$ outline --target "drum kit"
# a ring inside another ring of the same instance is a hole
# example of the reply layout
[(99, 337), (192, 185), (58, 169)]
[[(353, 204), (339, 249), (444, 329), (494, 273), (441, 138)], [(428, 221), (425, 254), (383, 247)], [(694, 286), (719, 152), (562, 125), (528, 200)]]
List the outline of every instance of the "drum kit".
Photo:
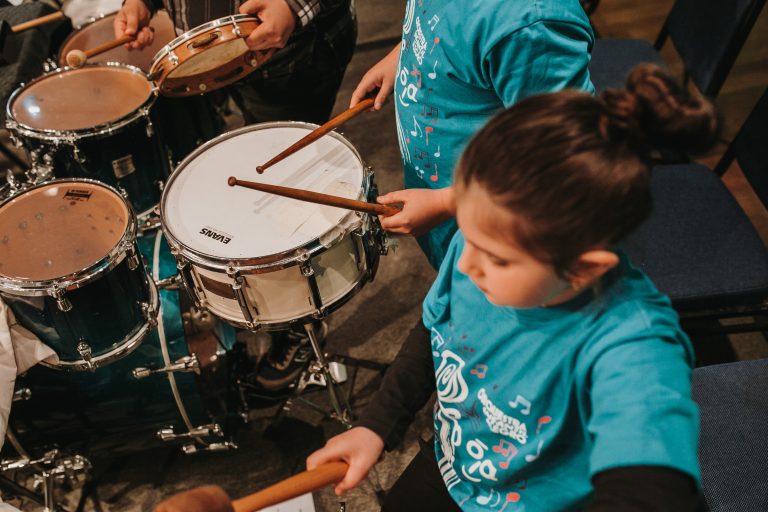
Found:
[[(135, 451), (170, 442), (182, 445), (184, 453), (232, 449), (232, 428), (248, 414), (238, 358), (245, 357), (235, 346), (235, 328), (253, 331), (305, 328), (316, 356), (295, 386), (299, 390), (310, 381), (326, 386), (334, 418), (349, 426), (351, 411), (338, 385), (338, 373), (323, 351), (314, 326), (356, 294), (374, 276), (388, 243), (375, 215), (231, 186), (227, 179), (234, 173), (274, 186), (322, 192), (352, 202), (375, 202), (377, 191), (373, 175), (351, 143), (338, 133), (300, 122), (283, 121), (248, 126), (213, 137), (199, 131), (175, 148), (163, 134), (178, 129), (171, 114), (157, 115), (157, 105), (171, 97), (193, 99), (236, 81), (263, 64), (272, 52), (251, 52), (243, 41), (259, 20), (241, 14), (215, 20), (177, 37), (167, 16), (162, 12), (154, 17), (155, 40), (151, 48), (130, 52), (120, 45), (101, 53), (82, 51), (112, 38), (112, 15), (99, 17), (79, 28), (63, 44), (50, 71), (13, 91), (6, 108), (6, 126), (15, 145), (26, 150), (31, 167), (20, 180), (9, 174), (0, 192), (0, 295), (19, 323), (55, 351), (59, 362), (39, 364), (18, 377), (7, 437), (17, 457), (0, 461), (0, 471), (38, 468), (46, 510), (59, 510), (53, 498), (53, 482), (87, 472), (89, 454)], [(265, 162), (296, 140), (309, 136), (313, 142), (258, 176), (255, 163)], [(88, 62), (76, 67), (66, 65), (75, 49), (85, 54)]]

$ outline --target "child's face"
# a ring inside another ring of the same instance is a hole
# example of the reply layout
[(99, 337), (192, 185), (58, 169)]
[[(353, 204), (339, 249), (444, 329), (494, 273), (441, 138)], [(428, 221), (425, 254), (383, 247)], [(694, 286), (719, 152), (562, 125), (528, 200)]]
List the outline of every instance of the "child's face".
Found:
[(482, 291), (490, 302), (497, 305), (524, 308), (536, 307), (546, 304), (555, 304), (569, 299), (575, 294), (569, 283), (558, 276), (553, 267), (534, 258), (513, 241), (511, 233), (501, 234), (498, 226), (511, 225), (515, 222), (514, 214), (496, 205), (489, 195), (479, 186), (471, 184), (458, 195), (456, 203), (458, 224), (466, 240), (465, 247), (458, 264), (459, 270), (468, 275), (476, 286)]

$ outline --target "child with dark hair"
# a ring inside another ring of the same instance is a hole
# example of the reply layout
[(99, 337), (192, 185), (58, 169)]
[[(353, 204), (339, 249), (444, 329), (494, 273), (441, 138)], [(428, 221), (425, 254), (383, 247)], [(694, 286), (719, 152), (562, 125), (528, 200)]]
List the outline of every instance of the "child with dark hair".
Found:
[(685, 92), (652, 65), (634, 69), (625, 90), (608, 92), (598, 97), (569, 91), (530, 97), (492, 119), (470, 142), (458, 166), (453, 202), (459, 227), (424, 306), (422, 324), (414, 328), (385, 376), (383, 384), (355, 427), (331, 440), (308, 458), (308, 468), (332, 460), (346, 460), (351, 466), (336, 492), (343, 492), (358, 484), (383, 452), (399, 444), (412, 417), (436, 390), (434, 447), (424, 446), (389, 493), (383, 510), (418, 510), (633, 511), (694, 511), (698, 505), (697, 409), (689, 394), (693, 351), (667, 298), (615, 248), (615, 244), (641, 222), (649, 210), (649, 151), (653, 148), (702, 149), (715, 141), (718, 124), (712, 105)]

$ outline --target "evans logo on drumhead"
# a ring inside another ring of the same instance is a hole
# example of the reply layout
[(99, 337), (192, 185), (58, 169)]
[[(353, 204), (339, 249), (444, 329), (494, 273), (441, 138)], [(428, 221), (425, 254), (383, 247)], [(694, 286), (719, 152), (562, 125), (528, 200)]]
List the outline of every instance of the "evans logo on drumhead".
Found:
[(232, 240), (232, 236), (230, 235), (208, 227), (203, 227), (199, 232), (199, 233), (218, 241), (224, 244), (228, 244)]
[(66, 200), (84, 201), (88, 201), (92, 195), (92, 191), (86, 190), (72, 189), (68, 189), (62, 198)]

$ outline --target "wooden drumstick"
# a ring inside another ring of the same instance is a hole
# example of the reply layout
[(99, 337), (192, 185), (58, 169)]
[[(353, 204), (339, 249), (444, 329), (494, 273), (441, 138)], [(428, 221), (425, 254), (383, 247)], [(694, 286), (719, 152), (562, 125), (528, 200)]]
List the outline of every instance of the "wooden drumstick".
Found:
[(257, 172), (261, 174), (268, 168), (310, 144), (342, 124), (360, 114), (360, 113), (373, 107), (374, 103), (374, 99), (368, 97), (353, 107), (340, 114), (321, 126), (317, 128), (264, 164), (256, 168)]
[(401, 209), (391, 206), (346, 198), (334, 195), (327, 194), (301, 189), (241, 180), (234, 177), (229, 177), (228, 182), (229, 186), (239, 186), (307, 202), (342, 208), (376, 215), (389, 216), (399, 213)]
[(180, 493), (172, 496), (162, 502), (155, 508), (155, 512), (254, 512), (262, 509), (322, 488), (339, 481), (344, 478), (349, 466), (343, 462), (333, 462), (320, 465), (314, 469), (297, 474), (262, 490), (231, 502), (225, 491), (218, 486), (205, 486)]
[(72, 50), (67, 53), (66, 58), (67, 65), (75, 68), (79, 68), (86, 63), (87, 59), (135, 40), (136, 36), (126, 35), (108, 42), (107, 42), (85, 51), (81, 50)]
[(29, 21), (18, 24), (11, 27), (11, 31), (14, 33), (20, 32), (46, 24), (58, 20), (66, 18), (62, 11), (58, 11), (53, 13), (33, 19)]

